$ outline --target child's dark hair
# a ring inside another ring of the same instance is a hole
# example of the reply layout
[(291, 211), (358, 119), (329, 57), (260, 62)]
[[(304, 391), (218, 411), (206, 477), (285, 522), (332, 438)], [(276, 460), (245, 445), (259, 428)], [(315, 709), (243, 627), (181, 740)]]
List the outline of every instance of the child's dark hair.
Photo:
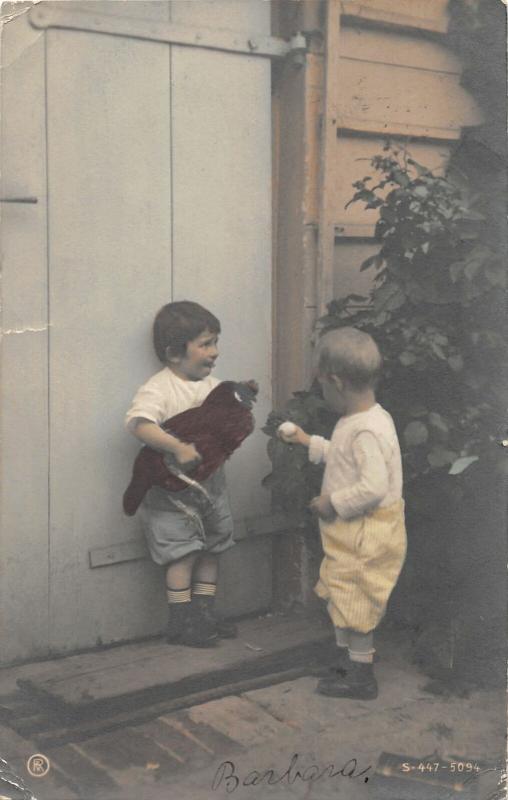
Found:
[(194, 339), (207, 330), (215, 334), (219, 334), (221, 329), (219, 320), (209, 311), (197, 303), (190, 301), (179, 301), (166, 304), (160, 309), (155, 318), (153, 328), (153, 341), (156, 354), (162, 363), (167, 363), (169, 356), (177, 357), (185, 355), (188, 342)]

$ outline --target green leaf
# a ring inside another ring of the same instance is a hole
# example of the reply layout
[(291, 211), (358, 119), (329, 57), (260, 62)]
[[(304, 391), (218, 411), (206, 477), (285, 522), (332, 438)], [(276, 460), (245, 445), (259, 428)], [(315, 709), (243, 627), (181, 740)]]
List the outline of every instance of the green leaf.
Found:
[(417, 173), (418, 176), (420, 177), (431, 174), (429, 170), (411, 158), (408, 158), (408, 164), (412, 165)]
[(360, 271), (364, 271), (374, 265), (377, 269), (381, 266), (383, 262), (383, 257), (378, 253), (364, 260), (360, 267)]
[[(385, 281), (380, 287), (373, 292), (373, 301), (374, 309), (378, 312), (390, 309), (390, 304), (395, 301), (395, 307), (397, 307), (400, 299), (401, 293), (399, 286), (392, 281)], [(402, 294), (402, 303), (404, 299)]]
[(485, 215), (471, 209), (461, 209), (463, 213), (463, 219), (470, 221), (485, 221)]
[(485, 273), (489, 281), (492, 286), (498, 286), (502, 288), (507, 288), (507, 276), (508, 278), (506, 267), (501, 263), (488, 264), (485, 269)]
[(446, 361), (447, 357), (441, 346), (434, 341), (433, 340), (430, 344), (431, 349), (436, 356), (440, 359)]
[(470, 456), (466, 457), (462, 457), (453, 462), (453, 463), (449, 470), (448, 474), (453, 475), (461, 474), (464, 471), (473, 463), (479, 460), (479, 456)]
[(464, 366), (464, 361), (463, 357), (459, 354), (448, 357), (448, 363), (450, 367), (454, 372), (458, 372), (462, 370)]
[(408, 424), (404, 430), (403, 436), (405, 441), (408, 446), (416, 446), (424, 444), (428, 441), (429, 435), (428, 430), (425, 424), (419, 421), (413, 421)]
[(409, 410), (409, 415), (412, 417), (419, 417), (426, 416), (427, 414), (427, 408), (422, 405), (418, 405), (413, 407)]
[(478, 244), (480, 245), (475, 246), (465, 261), (465, 266), (464, 271), (467, 277), (471, 280), (475, 277), (479, 270), (486, 262), (492, 258), (492, 251), (484, 245)]
[(403, 351), (399, 357), (399, 361), (405, 366), (410, 366), (416, 362), (417, 358), (415, 354), (411, 352), (407, 351)]
[(467, 262), (464, 269), (464, 273), (466, 277), (470, 280), (472, 280), (478, 272), (481, 266), (481, 262), (477, 260), (472, 260)]
[(449, 427), (441, 415), (435, 412), (430, 412), (428, 416), (428, 420), (430, 425), (438, 430), (442, 433), (447, 434), (449, 433)]
[(421, 185), (414, 187), (413, 193), (415, 196), (424, 198), (428, 196), (429, 192), (426, 186), (422, 185)]
[(392, 173), (393, 177), (393, 180), (403, 187), (407, 187), (410, 183), (410, 179), (406, 172), (401, 169), (395, 168)]
[(427, 457), (428, 463), (433, 467), (437, 468), (445, 466), (454, 462), (457, 457), (457, 453), (439, 446), (435, 446), (429, 453)]
[(450, 265), (449, 269), (451, 281), (454, 283), (458, 280), (462, 273), (464, 269), (464, 261), (459, 261)]

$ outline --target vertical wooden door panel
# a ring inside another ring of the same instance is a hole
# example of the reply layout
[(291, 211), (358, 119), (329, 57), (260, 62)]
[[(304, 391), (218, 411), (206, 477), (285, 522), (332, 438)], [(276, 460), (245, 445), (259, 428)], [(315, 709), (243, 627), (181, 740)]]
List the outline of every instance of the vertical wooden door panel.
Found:
[[(173, 46), (172, 51), (172, 98), (174, 221), (174, 269), (173, 278), (175, 299), (192, 298), (208, 306), (220, 317), (223, 331), (220, 344), (221, 354), (216, 370), (219, 377), (238, 379), (256, 378), (261, 386), (255, 410), (258, 429), (234, 456), (227, 473), (235, 516), (253, 515), (268, 509), (269, 495), (260, 485), (261, 478), (270, 470), (266, 454), (266, 437), (259, 431), (271, 406), (271, 128), (270, 64), (265, 59)], [(254, 25), (253, 14), (257, 13), (255, 30), (269, 32), (268, 4), (252, 2), (240, 5), (246, 16), (242, 19), (238, 14), (231, 26)], [(173, 21), (176, 5), (179, 13), (179, 22), (190, 24), (184, 16), (186, 4), (172, 4)]]
[(47, 310), (45, 123), (44, 60), (44, 36), (29, 27), (25, 14), (4, 24), (2, 33), (1, 196), (5, 198), (35, 196), (38, 204), (5, 204), (0, 205), (2, 244), (2, 332), (1, 346), (2, 376), (0, 392), (0, 472), (0, 600), (1, 662), (44, 654), (47, 645), (48, 629), (48, 467)]
[(136, 386), (158, 367), (151, 349), (149, 325), (154, 313), (170, 293), (171, 279), (169, 73), (169, 47), (117, 37), (54, 30), (48, 32), (48, 163), (50, 199), (49, 296), (51, 332), (50, 343), (51, 617), (53, 646), (71, 648), (100, 639), (116, 639), (157, 630), (160, 620), (153, 619), (153, 609), (161, 589), (157, 581), (149, 583), (154, 571), (150, 563), (133, 562), (108, 569), (88, 569), (88, 550), (139, 535), (137, 523), (124, 517), (120, 504), (138, 444), (123, 431), (123, 415)]

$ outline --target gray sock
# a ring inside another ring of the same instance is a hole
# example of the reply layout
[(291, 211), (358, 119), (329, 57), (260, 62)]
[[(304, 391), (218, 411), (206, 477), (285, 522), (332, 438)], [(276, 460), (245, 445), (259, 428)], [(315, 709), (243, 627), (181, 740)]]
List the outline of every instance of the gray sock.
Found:
[(350, 640), (349, 636), (350, 632), (349, 629), (334, 627), (337, 647), (344, 649), (348, 648), (350, 644)]
[(372, 631), (366, 634), (355, 631), (351, 631), (349, 641), (349, 656), (351, 660), (363, 663), (372, 663), (375, 651), (374, 646), (374, 632)]

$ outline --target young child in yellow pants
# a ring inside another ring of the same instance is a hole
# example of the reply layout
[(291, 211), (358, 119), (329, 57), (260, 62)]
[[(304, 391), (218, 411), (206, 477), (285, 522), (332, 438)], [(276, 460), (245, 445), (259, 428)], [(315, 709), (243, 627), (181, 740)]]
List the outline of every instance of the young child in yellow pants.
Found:
[(377, 683), (373, 672), (374, 631), (384, 615), (389, 597), (398, 579), (406, 554), (406, 541), (400, 448), (392, 418), (376, 401), (375, 390), (382, 362), (378, 347), (369, 335), (354, 328), (341, 328), (327, 333), (321, 338), (317, 350), (317, 372), (326, 404), (340, 415), (330, 441), (318, 436), (310, 436), (297, 426), (291, 434), (279, 433), (284, 442), (301, 444), (309, 448), (309, 458), (314, 463), (326, 463), (321, 494), (311, 501), (310, 509), (318, 515), (324, 555), (315, 591), (327, 604), (341, 656), (335, 675), (319, 681), (317, 691), (328, 696), (369, 699), (377, 697)]

